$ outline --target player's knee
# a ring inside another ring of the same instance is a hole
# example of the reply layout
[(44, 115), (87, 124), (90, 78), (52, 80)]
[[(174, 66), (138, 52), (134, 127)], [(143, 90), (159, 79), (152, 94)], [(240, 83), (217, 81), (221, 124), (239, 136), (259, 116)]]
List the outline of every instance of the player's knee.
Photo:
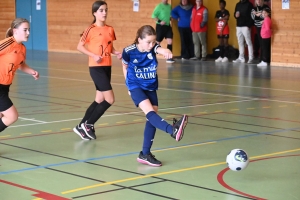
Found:
[(107, 102), (112, 105), (115, 101), (115, 99), (113, 98), (109, 98), (111, 99), (106, 99)]

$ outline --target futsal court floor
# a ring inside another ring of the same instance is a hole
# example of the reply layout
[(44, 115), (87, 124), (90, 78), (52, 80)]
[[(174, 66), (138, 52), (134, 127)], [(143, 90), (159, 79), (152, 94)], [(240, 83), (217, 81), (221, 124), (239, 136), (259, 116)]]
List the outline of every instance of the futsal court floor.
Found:
[[(260, 68), (252, 64), (216, 63), (212, 60), (207, 62), (178, 60), (173, 64), (167, 64), (160, 58), (158, 67), (159, 87), (158, 93), (159, 101), (159, 114), (171, 124), (174, 117), (178, 118), (183, 114), (189, 114), (189, 121), (183, 138), (179, 143), (162, 131), (157, 130), (152, 150), (153, 154), (163, 163), (163, 167), (152, 167), (138, 163), (136, 159), (142, 145), (145, 116), (132, 102), (124, 83), (121, 61), (113, 57), (112, 84), (116, 100), (114, 104), (95, 125), (98, 140), (84, 141), (71, 130), (80, 121), (86, 109), (94, 99), (95, 89), (88, 72), (87, 56), (80, 54), (28, 51), (27, 64), (40, 72), (40, 79), (35, 82), (31, 76), (18, 72), (10, 91), (10, 96), (19, 112), (19, 120), (0, 134), (0, 200), (63, 200), (72, 199), (95, 200), (153, 200), (172, 199), (195, 200), (240, 200), (245, 199), (300, 200), (300, 68), (274, 67)], [(245, 170), (238, 172), (228, 170), (225, 160), (229, 151), (238, 148), (243, 149), (248, 153), (251, 162)]]

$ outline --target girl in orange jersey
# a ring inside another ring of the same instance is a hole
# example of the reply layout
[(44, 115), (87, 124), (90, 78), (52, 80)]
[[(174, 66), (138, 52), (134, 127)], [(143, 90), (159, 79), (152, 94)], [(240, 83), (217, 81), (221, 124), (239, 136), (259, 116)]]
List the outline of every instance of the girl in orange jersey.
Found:
[(92, 24), (84, 31), (78, 44), (77, 49), (81, 52), (89, 56), (89, 69), (91, 78), (94, 82), (96, 89), (96, 95), (95, 99), (86, 111), (85, 115), (81, 121), (77, 126), (72, 129), (77, 134), (84, 140), (96, 139), (94, 124), (114, 102), (114, 94), (110, 83), (111, 77), (111, 64), (112, 66), (111, 54), (116, 55), (120, 60), (121, 56), (121, 53), (115, 50), (113, 46), (113, 41), (116, 39), (113, 27), (106, 25), (107, 12), (108, 10), (106, 1), (95, 1), (92, 6), (92, 15), (94, 16), (94, 20)]
[(20, 18), (16, 18), (12, 23), (6, 34), (6, 39), (0, 41), (0, 132), (1, 132), (10, 125), (17, 121), (18, 117), (18, 113), (15, 107), (9, 97), (9, 88), (12, 83), (16, 70), (19, 69), (24, 72), (33, 76), (36, 81), (39, 77), (39, 73), (31, 68), (25, 63), (26, 53), (26, 49), (22, 42), (28, 41), (29, 33), (29, 23), (26, 19)]

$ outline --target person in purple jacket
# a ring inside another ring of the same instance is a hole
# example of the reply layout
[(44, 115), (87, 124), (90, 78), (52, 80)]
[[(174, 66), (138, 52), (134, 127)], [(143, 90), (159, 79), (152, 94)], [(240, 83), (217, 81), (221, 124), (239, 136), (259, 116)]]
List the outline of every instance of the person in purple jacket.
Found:
[(178, 21), (178, 29), (180, 34), (181, 44), (181, 56), (182, 60), (190, 59), (194, 59), (196, 58), (194, 54), (194, 46), (192, 38), (192, 32), (190, 26), (191, 15), (193, 6), (189, 1), (190, 0), (181, 0), (179, 5), (174, 8), (171, 12), (171, 14), (172, 18)]

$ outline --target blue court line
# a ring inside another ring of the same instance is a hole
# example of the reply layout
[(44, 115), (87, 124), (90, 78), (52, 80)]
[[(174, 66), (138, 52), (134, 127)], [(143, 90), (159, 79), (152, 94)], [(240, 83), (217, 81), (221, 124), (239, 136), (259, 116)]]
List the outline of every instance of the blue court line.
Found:
[[(44, 165), (35, 167), (25, 168), (17, 170), (15, 170), (0, 172), (0, 175), (4, 175), (21, 172), (34, 170), (47, 168), (59, 166), (68, 165), (73, 164), (86, 162), (100, 160), (111, 158), (120, 157), (126, 156), (134, 154), (138, 154), (140, 152), (127, 152), (129, 153), (110, 155), (112, 156), (105, 156), (80, 160), (72, 161), (68, 162), (64, 162), (53, 164)], [(218, 139), (216, 140), (210, 140), (203, 142), (199, 142), (188, 144), (177, 146), (172, 146), (164, 148), (156, 148), (152, 150), (166, 150), (172, 148), (187, 146), (199, 144), (202, 144), (210, 142), (217, 142), (230, 140), (237, 139), (245, 138), (249, 137), (265, 135), (270, 134), (280, 133), (288, 131), (300, 130), (300, 127), (296, 127), (298, 128), (295, 128), (280, 130), (275, 131), (252, 134), (240, 136), (231, 137)]]

